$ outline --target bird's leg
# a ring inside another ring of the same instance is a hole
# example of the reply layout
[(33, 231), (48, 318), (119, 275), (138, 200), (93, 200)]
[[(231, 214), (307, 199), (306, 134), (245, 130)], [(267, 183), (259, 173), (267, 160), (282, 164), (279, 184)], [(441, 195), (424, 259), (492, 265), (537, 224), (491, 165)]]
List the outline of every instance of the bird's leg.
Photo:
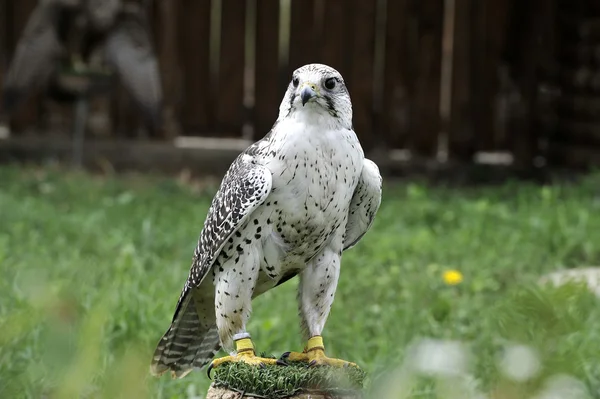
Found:
[(246, 332), (246, 325), (251, 313), (251, 302), (255, 283), (258, 276), (259, 262), (255, 251), (246, 244), (238, 244), (236, 251), (247, 256), (233, 257), (215, 272), (215, 311), (216, 321), (221, 343), (226, 350), (231, 350), (235, 345), (235, 350), (231, 355), (213, 360), (208, 371), (225, 363), (234, 362), (242, 362), (252, 365), (261, 366), (278, 363), (278, 359), (256, 357), (254, 346), (249, 333)]
[(330, 358), (325, 355), (325, 348), (321, 334), (332, 305), (339, 275), (340, 265), (340, 251), (325, 249), (323, 253), (315, 258), (300, 275), (300, 282), (298, 296), (303, 329), (308, 336), (308, 340), (303, 352), (288, 352), (282, 355), (283, 360), (307, 362), (311, 366), (329, 365), (334, 367), (353, 366), (358, 367), (354, 363), (338, 359)]

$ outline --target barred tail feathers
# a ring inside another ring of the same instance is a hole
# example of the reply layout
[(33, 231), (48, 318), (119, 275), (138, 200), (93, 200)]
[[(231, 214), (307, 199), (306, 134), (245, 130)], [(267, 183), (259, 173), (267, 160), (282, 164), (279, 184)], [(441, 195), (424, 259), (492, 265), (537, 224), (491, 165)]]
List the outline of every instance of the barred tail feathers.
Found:
[(182, 378), (195, 368), (200, 368), (209, 363), (220, 348), (220, 343), (215, 320), (209, 323), (200, 321), (197, 311), (195, 302), (192, 297), (191, 290), (185, 288), (179, 303), (174, 318), (170, 327), (160, 340), (154, 353), (150, 370), (153, 375), (158, 376), (171, 369), (172, 378)]

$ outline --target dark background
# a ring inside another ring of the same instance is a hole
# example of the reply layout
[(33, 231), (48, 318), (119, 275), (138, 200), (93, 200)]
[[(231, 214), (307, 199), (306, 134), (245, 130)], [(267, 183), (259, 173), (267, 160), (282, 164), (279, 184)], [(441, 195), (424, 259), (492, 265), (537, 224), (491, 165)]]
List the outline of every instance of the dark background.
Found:
[[(269, 130), (278, 113), (278, 107), (292, 71), (303, 64), (315, 62), (327, 63), (340, 71), (345, 78), (353, 100), (355, 128), (366, 150), (393, 164), (428, 162), (455, 164), (487, 163), (509, 165), (524, 169), (544, 166), (578, 168), (600, 164), (600, 96), (600, 3), (593, 0), (371, 0), (153, 0), (148, 11), (164, 89), (164, 127), (157, 134), (146, 135), (139, 114), (121, 88), (93, 98), (86, 130), (87, 160), (101, 156), (116, 165), (136, 166), (132, 158), (150, 151), (148, 164), (174, 169), (187, 165), (186, 155), (168, 153), (175, 139), (186, 136), (258, 140)], [(8, 119), (11, 135), (0, 143), (0, 159), (28, 159), (52, 152), (70, 154), (73, 104), (59, 104), (38, 94)], [(17, 40), (37, 0), (0, 0), (0, 86)], [(237, 152), (247, 141), (216, 145)], [(187, 145), (179, 139), (179, 151), (185, 153)], [(98, 155), (100, 145), (96, 140), (109, 149)], [(123, 152), (139, 154), (120, 159)], [(207, 149), (204, 140), (195, 147)], [(223, 166), (231, 160), (227, 154)]]

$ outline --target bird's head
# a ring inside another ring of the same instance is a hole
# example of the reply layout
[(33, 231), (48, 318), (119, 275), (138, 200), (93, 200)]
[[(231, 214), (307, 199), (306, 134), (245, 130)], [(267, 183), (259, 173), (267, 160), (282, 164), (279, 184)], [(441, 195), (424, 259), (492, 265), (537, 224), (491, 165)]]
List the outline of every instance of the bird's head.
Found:
[(279, 117), (295, 116), (314, 120), (325, 118), (332, 118), (329, 123), (337, 123), (349, 129), (352, 125), (352, 107), (350, 97), (344, 81), (340, 73), (336, 70), (326, 65), (320, 64), (309, 64), (294, 70), (286, 93), (281, 103)]

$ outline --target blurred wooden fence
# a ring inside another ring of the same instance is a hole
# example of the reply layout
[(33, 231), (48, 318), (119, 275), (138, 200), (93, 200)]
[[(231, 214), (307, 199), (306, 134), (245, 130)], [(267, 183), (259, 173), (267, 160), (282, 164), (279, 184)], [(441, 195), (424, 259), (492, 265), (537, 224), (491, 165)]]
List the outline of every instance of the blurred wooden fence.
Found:
[[(345, 78), (353, 100), (355, 128), (366, 148), (406, 149), (413, 157), (446, 159), (470, 162), (480, 152), (506, 151), (519, 165), (530, 166), (540, 157), (559, 164), (586, 164), (600, 160), (590, 145), (600, 145), (600, 120), (595, 112), (599, 107), (593, 89), (572, 91), (568, 78), (587, 62), (593, 78), (599, 58), (593, 40), (600, 40), (597, 7), (592, 0), (484, 0), (154, 0), (151, 15), (165, 94), (165, 114), (169, 118), (162, 139), (182, 135), (260, 139), (271, 127), (292, 71), (305, 63), (320, 62), (336, 67)], [(0, 79), (35, 0), (0, 0), (2, 10), (0, 25)], [(132, 106), (117, 92), (107, 110), (114, 121), (128, 120), (131, 132), (139, 121)], [(15, 131), (35, 125), (41, 114), (39, 96), (12, 118)]]

